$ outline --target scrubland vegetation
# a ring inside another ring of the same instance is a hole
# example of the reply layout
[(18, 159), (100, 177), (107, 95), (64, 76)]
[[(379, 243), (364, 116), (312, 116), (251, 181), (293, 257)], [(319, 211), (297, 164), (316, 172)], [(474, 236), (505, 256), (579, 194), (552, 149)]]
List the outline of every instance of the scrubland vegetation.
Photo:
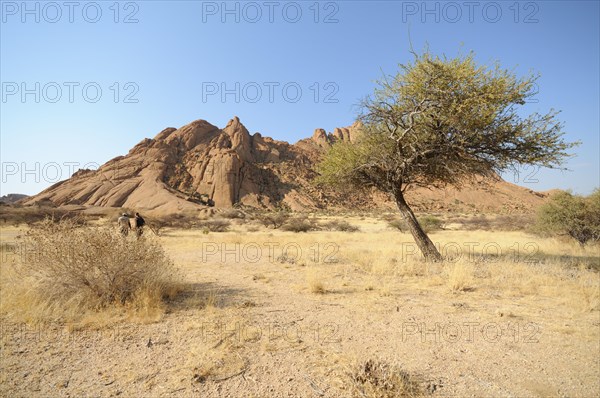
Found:
[[(156, 395), (167, 385), (167, 396), (193, 392), (218, 396), (220, 387), (232, 394), (248, 392), (236, 389), (240, 382), (256, 396), (271, 396), (278, 391), (300, 391), (302, 395), (369, 397), (408, 397), (469, 391), (490, 392), (473, 381), (454, 381), (464, 370), (447, 368), (447, 360), (411, 354), (415, 344), (422, 344), (418, 334), (407, 335), (413, 325), (471, 321), (540, 326), (540, 344), (519, 347), (535, 358), (552, 349), (553, 355), (568, 355), (579, 349), (593, 354), (598, 331), (592, 324), (600, 309), (599, 246), (592, 238), (583, 245), (563, 233), (538, 234), (536, 218), (526, 215), (423, 214), (418, 217), (445, 260), (441, 262), (425, 262), (409, 233), (393, 212), (335, 214), (263, 213), (234, 208), (205, 219), (176, 218), (173, 225), (147, 216), (147, 221), (159, 235), (148, 229), (142, 238), (119, 236), (112, 219), (33, 220), (29, 225), (3, 225), (2, 246), (0, 318), (4, 324), (38, 324), (50, 329), (65, 327), (72, 331), (130, 327), (139, 339), (130, 355), (141, 360), (148, 349), (163, 353), (154, 359), (153, 374), (123, 368), (112, 376), (119, 391), (99, 384), (93, 391), (102, 396), (117, 393)], [(490, 349), (496, 357), (516, 343), (511, 340), (503, 345), (484, 343), (463, 347), (469, 366), (483, 366)], [(598, 389), (591, 377), (595, 365), (583, 359), (577, 370), (578, 386), (566, 390), (581, 393)], [(546, 384), (560, 382), (567, 363), (554, 358)], [(4, 393), (8, 393), (20, 377), (4, 366)], [(451, 352), (455, 340), (442, 340), (438, 349)], [(4, 332), (3, 348), (16, 343)], [(296, 334), (276, 334), (294, 324)], [(500, 365), (504, 370), (518, 363), (508, 359)], [(39, 387), (44, 394), (57, 393), (54, 387)], [(9, 354), (11, 364), (18, 367), (22, 360)], [(224, 332), (206, 329), (224, 323)], [(507, 389), (514, 388), (508, 380), (501, 383)], [(129, 347), (129, 340), (123, 340), (118, 347)], [(265, 384), (281, 390), (262, 390)], [(429, 362), (445, 370), (431, 368)]]

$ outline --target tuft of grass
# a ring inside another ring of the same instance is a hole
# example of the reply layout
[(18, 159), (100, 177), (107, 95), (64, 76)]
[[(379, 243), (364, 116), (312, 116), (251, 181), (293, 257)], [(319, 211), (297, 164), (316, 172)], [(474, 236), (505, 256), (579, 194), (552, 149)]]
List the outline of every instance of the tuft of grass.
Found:
[(351, 370), (347, 376), (349, 382), (348, 385), (352, 397), (394, 398), (413, 397), (420, 397), (425, 395), (417, 378), (395, 365), (387, 363), (386, 361), (370, 359), (357, 365)]
[(316, 294), (325, 294), (327, 291), (326, 286), (319, 271), (311, 267), (307, 272), (307, 281), (310, 292)]
[(473, 289), (473, 265), (465, 261), (458, 261), (453, 264), (448, 264), (448, 279), (447, 283), (450, 290), (453, 292), (469, 291)]

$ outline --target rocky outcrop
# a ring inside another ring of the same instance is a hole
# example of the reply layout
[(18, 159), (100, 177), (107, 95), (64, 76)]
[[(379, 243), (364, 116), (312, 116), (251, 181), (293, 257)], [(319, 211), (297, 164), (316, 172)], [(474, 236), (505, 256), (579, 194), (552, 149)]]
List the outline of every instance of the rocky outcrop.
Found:
[[(331, 134), (322, 129), (316, 129), (311, 137), (292, 145), (263, 136), (258, 133), (251, 135), (238, 118), (234, 116), (222, 130), (204, 120), (197, 120), (180, 128), (166, 128), (151, 139), (144, 139), (132, 148), (127, 155), (114, 158), (95, 170), (79, 170), (69, 179), (56, 184), (37, 195), (24, 199), (23, 204), (50, 202), (56, 205), (78, 205), (133, 208), (156, 214), (166, 214), (185, 211), (197, 212), (207, 206), (230, 207), (237, 204), (268, 208), (285, 206), (294, 210), (330, 207), (371, 208), (391, 205), (383, 195), (374, 193), (366, 198), (359, 195), (338, 194), (313, 186), (312, 181), (316, 174), (315, 165), (329, 147), (337, 142), (356, 142), (361, 126), (359, 122), (344, 128), (336, 128)], [(417, 209), (425, 207), (443, 210), (457, 203), (478, 203), (479, 209), (488, 205), (493, 209), (503, 206), (513, 209), (512, 200), (522, 206), (534, 205), (543, 199), (531, 191), (498, 180), (481, 188), (476, 184), (460, 192), (451, 188), (446, 190), (414, 192), (411, 199)]]

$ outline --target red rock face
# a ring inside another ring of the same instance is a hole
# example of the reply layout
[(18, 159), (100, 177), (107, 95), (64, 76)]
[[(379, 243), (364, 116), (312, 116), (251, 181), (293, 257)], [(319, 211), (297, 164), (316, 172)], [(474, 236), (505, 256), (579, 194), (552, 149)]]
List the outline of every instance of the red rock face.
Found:
[[(337, 141), (354, 141), (359, 124), (337, 129), (328, 135), (323, 129), (317, 129), (311, 138), (302, 140), (293, 145), (256, 134), (251, 135), (238, 118), (234, 117), (225, 128), (220, 129), (204, 120), (197, 120), (178, 129), (170, 128), (164, 129), (152, 139), (145, 139), (132, 148), (127, 155), (112, 159), (96, 170), (80, 170), (69, 179), (56, 184), (37, 195), (27, 199), (24, 205), (49, 200), (58, 206), (70, 204), (133, 208), (156, 214), (168, 214), (183, 211), (196, 211), (206, 206), (202, 203), (210, 202), (219, 207), (230, 207), (237, 204), (268, 208), (284, 205), (294, 210), (329, 207), (367, 208), (391, 206), (383, 194), (374, 194), (369, 197), (337, 194), (315, 188), (310, 182), (316, 175), (314, 167), (324, 151)], [(531, 191), (502, 181), (494, 183), (487, 191), (475, 185), (459, 191), (451, 189), (434, 192), (413, 193), (412, 200), (418, 209), (421, 204), (440, 210), (460, 198), (495, 207), (504, 206), (511, 200), (529, 207), (539, 204), (542, 199)], [(503, 195), (505, 201), (498, 201), (498, 193)]]

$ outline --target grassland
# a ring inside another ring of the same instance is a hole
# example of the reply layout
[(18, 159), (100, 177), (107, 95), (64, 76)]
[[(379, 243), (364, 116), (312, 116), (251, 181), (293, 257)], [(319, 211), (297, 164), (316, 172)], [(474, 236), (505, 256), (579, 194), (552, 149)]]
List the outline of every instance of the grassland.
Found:
[[(506, 230), (490, 216), (482, 231), (449, 218), (445, 229), (429, 234), (447, 260), (438, 264), (423, 263), (410, 235), (390, 228), (382, 216), (344, 216), (344, 220), (359, 228), (358, 232), (316, 231), (297, 233), (273, 229), (246, 219), (232, 219), (229, 231), (215, 233), (199, 228), (162, 228), (160, 237), (147, 236), (161, 244), (184, 276), (180, 293), (152, 311), (134, 312), (121, 308), (49, 318), (42, 313), (25, 316), (27, 304), (14, 305), (14, 292), (19, 290), (18, 281), (6, 278), (11, 263), (23, 260), (13, 246), (24, 227), (2, 227), (2, 255), (0, 395), (7, 396), (240, 396), (355, 397), (421, 396), (597, 396), (600, 390), (598, 357), (600, 353), (599, 247), (537, 237), (522, 230)], [(320, 216), (319, 224), (336, 218)]]

